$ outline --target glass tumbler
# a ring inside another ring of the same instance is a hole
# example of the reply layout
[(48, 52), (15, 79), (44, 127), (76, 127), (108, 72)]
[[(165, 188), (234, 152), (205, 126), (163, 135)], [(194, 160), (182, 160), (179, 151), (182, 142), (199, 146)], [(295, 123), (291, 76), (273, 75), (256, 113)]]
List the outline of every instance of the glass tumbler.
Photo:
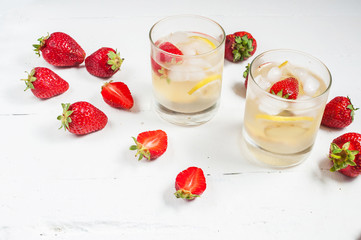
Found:
[(165, 18), (155, 23), (150, 30), (149, 35), (151, 46), (151, 60), (152, 82), (155, 109), (162, 118), (172, 123), (180, 125), (198, 125), (207, 122), (214, 116), (217, 111), (221, 94), (223, 65), (224, 65), (224, 47), (226, 34), (221, 26), (213, 20), (205, 17), (194, 15), (179, 15)]
[[(331, 75), (327, 67), (319, 60), (305, 53), (293, 50), (283, 49), (268, 51), (257, 56), (251, 63), (248, 80), (243, 128), (243, 139), (251, 158), (255, 159), (272, 166), (285, 167), (297, 165), (305, 159), (310, 153), (313, 147), (317, 133), (319, 129), (330, 88), (332, 80)], [(290, 79), (296, 79), (298, 90), (298, 96), (294, 99), (291, 95), (283, 96), (285, 89), (292, 85)], [(284, 90), (280, 93), (276, 92), (280, 85), (281, 80), (285, 84), (290, 84), (283, 86)]]

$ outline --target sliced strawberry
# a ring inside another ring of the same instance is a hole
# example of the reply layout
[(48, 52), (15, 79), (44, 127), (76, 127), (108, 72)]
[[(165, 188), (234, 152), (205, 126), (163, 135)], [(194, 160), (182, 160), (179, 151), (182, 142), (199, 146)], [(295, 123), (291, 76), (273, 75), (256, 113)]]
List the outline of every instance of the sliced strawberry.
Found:
[(153, 131), (148, 131), (140, 133), (137, 137), (137, 139), (133, 138), (135, 145), (130, 146), (130, 150), (137, 150), (136, 156), (140, 155), (139, 156), (138, 160), (140, 160), (144, 157), (148, 159), (149, 160), (153, 160), (159, 157), (166, 151), (167, 147), (167, 134), (162, 130), (157, 130)]
[(176, 178), (175, 185), (176, 190), (175, 195), (177, 198), (181, 198), (189, 200), (191, 200), (197, 197), (198, 197), (205, 191), (206, 187), (206, 180), (203, 172), (201, 168), (193, 167), (189, 167), (189, 168), (179, 173)]
[[(179, 49), (173, 44), (169, 42), (164, 42), (159, 45), (159, 48), (168, 53), (170, 53), (176, 55), (183, 55), (182, 51)], [(176, 62), (177, 62), (181, 61), (181, 57), (175, 57), (164, 53), (160, 53), (159, 59), (163, 62), (171, 62), (174, 58)]]
[(127, 109), (131, 109), (132, 108), (134, 104), (134, 100), (133, 99), (130, 91), (126, 84), (122, 82), (114, 82), (110, 81), (110, 82), (105, 83), (102, 87), (101, 93), (105, 102), (111, 106), (117, 108)]
[(152, 58), (151, 59), (151, 66), (153, 71), (159, 76), (163, 77), (164, 75), (164, 78), (167, 74), (167, 73), (166, 69), (161, 66)]
[(271, 90), (270, 88), (270, 93), (274, 94), (280, 97), (288, 99), (296, 99), (298, 95), (299, 91), (299, 85), (298, 80), (292, 77), (290, 77), (283, 80), (279, 81), (272, 85)]

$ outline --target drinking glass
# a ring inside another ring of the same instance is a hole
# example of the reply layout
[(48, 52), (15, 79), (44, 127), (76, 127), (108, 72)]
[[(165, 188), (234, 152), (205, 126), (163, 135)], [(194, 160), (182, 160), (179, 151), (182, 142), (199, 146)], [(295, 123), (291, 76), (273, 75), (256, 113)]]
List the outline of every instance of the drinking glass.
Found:
[(151, 46), (151, 58), (152, 84), (155, 109), (162, 118), (172, 123), (180, 125), (198, 125), (208, 121), (215, 115), (220, 101), (224, 60), (224, 47), (226, 34), (221, 26), (213, 20), (202, 16), (192, 15), (179, 15), (165, 18), (154, 24), (150, 30), (149, 35)]
[[(293, 166), (298, 164), (308, 157), (313, 147), (323, 114), (329, 93), (332, 80), (331, 75), (327, 67), (319, 60), (314, 57), (302, 52), (286, 49), (278, 49), (265, 52), (255, 57), (250, 66), (248, 81), (243, 128), (243, 138), (248, 151), (251, 157), (269, 165), (283, 167)], [(299, 93), (297, 99), (291, 99), (283, 98), (274, 94), (270, 90), (274, 83), (288, 78), (293, 78), (298, 81)]]

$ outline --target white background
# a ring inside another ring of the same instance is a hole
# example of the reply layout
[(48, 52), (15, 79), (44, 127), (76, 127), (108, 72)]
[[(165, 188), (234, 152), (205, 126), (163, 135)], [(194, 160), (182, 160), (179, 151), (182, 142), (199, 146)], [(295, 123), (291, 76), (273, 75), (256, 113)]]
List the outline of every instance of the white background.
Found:
[[(221, 105), (215, 118), (203, 125), (189, 128), (172, 125), (159, 118), (152, 107), (151, 79), (149, 57), (150, 48), (148, 32), (153, 23), (166, 16), (184, 13), (198, 14), (212, 18), (223, 26), (227, 34), (242, 30), (249, 31), (258, 41), (257, 53), (276, 48), (290, 48), (308, 52), (323, 61), (331, 71), (333, 83), (329, 99), (339, 95), (350, 96), (355, 107), (361, 107), (361, 85), (359, 73), (361, 62), (361, 1), (339, 1), (333, 0), (311, 1), (278, 0), (232, 1), (145, 1), (39, 1), (13, 1), (1, 2), (0, 19), (0, 134), (0, 239), (32, 240), (37, 239), (55, 240), (60, 239), (247, 239), (361, 239), (361, 178), (350, 179), (338, 173), (329, 173), (330, 163), (327, 157), (330, 142), (336, 137), (347, 132), (360, 132), (361, 113), (356, 112), (355, 120), (347, 129), (333, 130), (321, 127), (311, 157), (299, 166), (287, 169), (275, 169), (261, 166), (245, 158), (239, 146), (245, 99), (242, 74), (245, 66), (249, 61), (237, 64), (225, 62)], [(100, 94), (100, 88), (105, 81), (89, 74), (83, 64), (75, 68), (55, 68), (34, 54), (32, 47), (38, 38), (54, 31), (62, 31), (72, 36), (89, 55), (101, 47), (115, 47), (125, 60), (120, 71), (111, 79), (125, 82), (132, 92), (136, 104), (131, 111), (116, 110), (104, 103)], [(55, 119), (61, 112), (61, 103), (80, 101), (88, 101), (107, 114), (109, 121), (106, 127), (98, 132), (79, 137), (58, 129), (60, 123)], [(46, 100), (39, 100), (29, 91), (24, 92), (25, 85), (21, 80), (32, 67), (48, 67), (69, 82), (71, 88), (62, 95)], [(131, 137), (143, 131), (161, 129), (168, 133), (169, 146), (165, 154), (154, 162), (138, 161), (128, 147), (133, 143)], [(174, 197), (174, 181), (177, 174), (191, 165), (201, 167), (206, 174), (207, 189), (201, 197), (190, 203)]]

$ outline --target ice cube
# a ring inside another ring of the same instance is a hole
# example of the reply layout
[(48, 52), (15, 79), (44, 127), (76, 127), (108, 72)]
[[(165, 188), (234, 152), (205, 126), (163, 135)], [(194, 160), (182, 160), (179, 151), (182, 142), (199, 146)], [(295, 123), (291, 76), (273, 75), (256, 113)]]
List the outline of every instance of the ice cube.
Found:
[(259, 99), (259, 106), (258, 106), (260, 111), (265, 113), (269, 115), (276, 115), (287, 109), (289, 105), (287, 102), (282, 101), (282, 99), (279, 99), (281, 100), (271, 98), (268, 96), (264, 96)]
[(178, 31), (180, 32), (171, 33), (169, 36), (168, 41), (176, 45), (179, 43), (180, 43), (184, 42), (188, 40), (188, 34), (185, 32), (184, 32)]
[(282, 71), (277, 67), (272, 67), (269, 71), (267, 75), (267, 79), (271, 82), (274, 83), (280, 80), (282, 75)]
[(266, 90), (272, 85), (268, 80), (264, 78), (260, 75), (259, 75), (257, 76), (256, 76), (254, 80), (255, 80), (255, 81), (262, 89)]
[(306, 95), (310, 96), (314, 96), (315, 94), (318, 90), (320, 86), (320, 82), (314, 77), (312, 75), (308, 75), (303, 79), (302, 84), (303, 82), (303, 89)]
[(187, 58), (189, 59), (185, 59), (187, 65), (190, 65), (198, 67), (203, 69), (207, 69), (212, 67), (212, 66), (209, 62), (204, 60), (205, 59), (197, 58)]
[(305, 69), (299, 68), (295, 68), (293, 72), (294, 76), (301, 81), (302, 81), (302, 79), (309, 75)]
[(202, 68), (201, 68), (197, 66), (193, 66), (181, 64), (182, 65), (174, 65), (170, 67), (168, 74), (168, 78), (172, 81), (196, 81), (204, 79), (206, 76), (205, 70), (204, 72)]

